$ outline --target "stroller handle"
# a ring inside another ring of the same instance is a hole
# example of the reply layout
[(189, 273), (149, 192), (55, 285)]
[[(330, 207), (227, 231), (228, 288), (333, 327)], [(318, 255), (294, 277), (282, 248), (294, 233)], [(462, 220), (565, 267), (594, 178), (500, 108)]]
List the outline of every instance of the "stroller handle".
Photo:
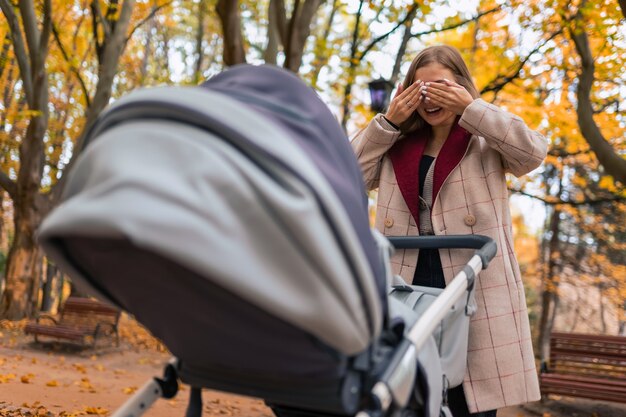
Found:
[(497, 246), (494, 240), (488, 236), (480, 235), (457, 235), (435, 236), (430, 235), (426, 236), (387, 236), (387, 238), (396, 249), (478, 249), (474, 254), (481, 259), (482, 265), (482, 269), (485, 269), (496, 254), (497, 250)]

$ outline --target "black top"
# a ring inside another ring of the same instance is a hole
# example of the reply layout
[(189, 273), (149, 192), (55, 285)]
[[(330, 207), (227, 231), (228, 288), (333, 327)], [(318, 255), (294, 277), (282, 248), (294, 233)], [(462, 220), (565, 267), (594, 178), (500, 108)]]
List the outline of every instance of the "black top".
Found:
[(420, 162), (419, 171), (419, 195), (423, 197), (423, 191), (426, 177), (429, 170), (435, 158), (429, 155), (423, 155)]

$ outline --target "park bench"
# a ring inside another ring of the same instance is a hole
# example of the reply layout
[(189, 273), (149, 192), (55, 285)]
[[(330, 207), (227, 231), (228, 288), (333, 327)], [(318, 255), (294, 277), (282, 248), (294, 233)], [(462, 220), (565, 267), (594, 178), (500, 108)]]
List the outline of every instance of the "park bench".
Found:
[(121, 310), (108, 304), (90, 298), (70, 297), (64, 304), (58, 318), (47, 315), (41, 315), (33, 322), (28, 323), (24, 328), (24, 333), (34, 335), (35, 341), (39, 342), (39, 336), (43, 336), (67, 340), (94, 347), (99, 337), (104, 336), (115, 336), (116, 345), (119, 346), (119, 339), (118, 326)]
[(626, 403), (626, 337), (618, 336), (563, 333), (552, 333), (550, 341), (550, 360), (546, 369), (542, 369), (540, 379), (542, 395), (553, 394)]

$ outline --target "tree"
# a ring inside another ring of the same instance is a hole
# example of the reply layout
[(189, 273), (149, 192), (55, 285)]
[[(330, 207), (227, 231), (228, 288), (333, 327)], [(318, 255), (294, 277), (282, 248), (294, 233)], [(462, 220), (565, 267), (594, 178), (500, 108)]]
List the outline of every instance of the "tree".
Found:
[[(570, 37), (574, 43), (580, 59), (580, 72), (577, 89), (577, 97), (578, 101), (577, 112), (578, 121), (582, 135), (596, 155), (600, 164), (604, 167), (606, 172), (626, 186), (626, 159), (618, 154), (610, 143), (605, 138), (593, 117), (596, 112), (593, 107), (591, 94), (594, 81), (595, 64), (592, 50), (586, 30), (589, 26), (587, 16), (596, 5), (583, 1), (573, 22), (573, 26), (569, 28)], [(625, 0), (621, 0), (622, 13), (626, 13), (624, 9)]]
[[(30, 316), (35, 312), (37, 306), (42, 263), (40, 250), (35, 241), (34, 233), (41, 220), (53, 206), (61, 191), (64, 181), (60, 181), (46, 191), (42, 190), (46, 157), (46, 144), (50, 138), (49, 125), (49, 75), (46, 68), (49, 57), (51, 36), (55, 25), (51, 0), (45, 0), (41, 9), (32, 0), (20, 1), (16, 7), (7, 0), (0, 0), (0, 7), (10, 26), (11, 41), (23, 88), (23, 93), (28, 109), (28, 128), (19, 146), (19, 167), (15, 181), (4, 172), (0, 172), (0, 184), (13, 200), (15, 234), (8, 256), (4, 289), (0, 306), (0, 316), (11, 319), (17, 319)], [(98, 63), (97, 82), (93, 96), (86, 96), (86, 128), (90, 126), (109, 101), (119, 59), (124, 47), (134, 1), (111, 1), (103, 11), (99, 0), (90, 2), (92, 17), (92, 31)], [(75, 143), (69, 168), (82, 149), (82, 138)], [(87, 84), (81, 80), (82, 86)]]

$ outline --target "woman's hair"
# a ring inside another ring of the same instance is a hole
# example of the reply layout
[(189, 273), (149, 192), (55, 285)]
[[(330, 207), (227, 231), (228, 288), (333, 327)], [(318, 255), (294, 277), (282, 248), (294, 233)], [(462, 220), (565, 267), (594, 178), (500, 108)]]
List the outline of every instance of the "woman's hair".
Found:
[[(458, 50), (450, 46), (443, 45), (429, 47), (423, 50), (413, 59), (403, 83), (403, 88), (405, 89), (415, 82), (415, 74), (417, 70), (430, 64), (437, 63), (450, 70), (454, 75), (454, 81), (464, 87), (470, 94), (474, 98), (478, 98), (479, 94), (469, 72), (468, 68)], [(427, 124), (416, 111), (405, 122), (400, 125), (400, 129), (405, 133), (422, 129)]]

